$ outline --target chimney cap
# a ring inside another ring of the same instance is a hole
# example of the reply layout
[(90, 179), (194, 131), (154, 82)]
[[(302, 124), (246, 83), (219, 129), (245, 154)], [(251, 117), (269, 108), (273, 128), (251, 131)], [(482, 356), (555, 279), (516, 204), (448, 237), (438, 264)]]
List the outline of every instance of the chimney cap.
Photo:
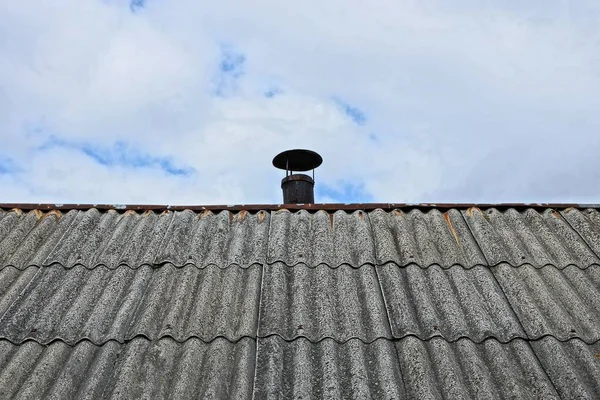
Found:
[(319, 154), (313, 151), (304, 149), (293, 149), (282, 152), (273, 158), (273, 164), (276, 168), (288, 171), (308, 171), (316, 168), (322, 164), (323, 160)]

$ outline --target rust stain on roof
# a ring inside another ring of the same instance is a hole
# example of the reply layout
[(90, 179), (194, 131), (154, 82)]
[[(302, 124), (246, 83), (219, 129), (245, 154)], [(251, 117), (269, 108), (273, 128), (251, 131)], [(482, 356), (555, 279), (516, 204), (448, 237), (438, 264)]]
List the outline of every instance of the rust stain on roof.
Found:
[(560, 214), (555, 210), (552, 210), (551, 212), (552, 216), (554, 216), (556, 218), (561, 218)]
[(472, 217), (474, 212), (476, 211), (480, 211), (480, 209), (476, 206), (470, 206), (466, 211), (467, 216)]
[(62, 217), (62, 213), (58, 210), (52, 210), (46, 214), (45, 213), (45, 217), (55, 216), (58, 220), (59, 219)]
[(213, 214), (210, 210), (205, 210), (200, 213), (200, 219), (203, 219)]
[(458, 237), (457, 233), (454, 228), (450, 219), (450, 217), (448, 213), (446, 211), (443, 215), (444, 219), (446, 222), (457, 244), (460, 246), (459, 238)]
[(257, 214), (257, 218), (259, 222), (262, 222), (265, 218), (266, 214), (265, 211), (259, 211)]

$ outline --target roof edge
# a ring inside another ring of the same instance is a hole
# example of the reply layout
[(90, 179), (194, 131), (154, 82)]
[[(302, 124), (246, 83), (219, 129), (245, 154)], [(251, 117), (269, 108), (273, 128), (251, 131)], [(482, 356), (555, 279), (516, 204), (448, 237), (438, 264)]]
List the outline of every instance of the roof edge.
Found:
[(509, 208), (522, 209), (532, 208), (536, 209), (593, 208), (600, 208), (600, 204), (554, 203), (434, 203), (338, 203), (304, 204), (250, 204), (228, 205), (179, 205), (125, 204), (62, 204), (40, 203), (0, 203), (0, 209), (40, 210), (44, 211), (55, 210), (86, 210), (90, 209), (126, 211), (126, 210), (145, 211), (149, 210), (156, 211), (175, 211), (182, 210), (203, 211), (207, 210), (216, 211), (243, 211), (278, 210), (282, 209), (295, 210), (329, 211), (348, 210), (373, 210), (377, 209), (390, 210), (406, 208), (427, 209), (467, 209), (472, 207), (483, 208), (494, 208), (505, 209)]

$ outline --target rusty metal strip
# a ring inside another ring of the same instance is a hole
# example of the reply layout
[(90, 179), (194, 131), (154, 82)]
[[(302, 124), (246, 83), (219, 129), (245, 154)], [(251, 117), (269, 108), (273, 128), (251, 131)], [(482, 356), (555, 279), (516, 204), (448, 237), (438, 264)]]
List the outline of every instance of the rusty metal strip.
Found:
[(40, 210), (44, 211), (57, 210), (61, 211), (76, 210), (86, 210), (91, 209), (124, 211), (128, 210), (139, 211), (176, 211), (181, 210), (204, 211), (221, 211), (225, 210), (234, 211), (258, 211), (262, 210), (269, 211), (282, 209), (315, 211), (319, 210), (330, 211), (347, 210), (345, 211), (382, 209), (389, 211), (396, 209), (420, 209), (425, 210), (436, 209), (445, 210), (454, 208), (459, 209), (467, 209), (472, 207), (505, 209), (512, 208), (523, 210), (529, 208), (537, 209), (600, 208), (600, 204), (551, 203), (484, 203), (480, 204), (464, 203), (354, 203), (346, 204), (342, 203), (336, 204), (277, 204), (203, 205), (149, 205), (130, 204), (126, 205), (114, 204), (70, 204), (0, 203), (0, 209)]

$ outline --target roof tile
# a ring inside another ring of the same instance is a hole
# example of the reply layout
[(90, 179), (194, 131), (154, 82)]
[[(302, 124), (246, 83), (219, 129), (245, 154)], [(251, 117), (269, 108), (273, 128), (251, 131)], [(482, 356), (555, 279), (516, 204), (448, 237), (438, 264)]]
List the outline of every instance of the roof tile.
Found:
[(44, 214), (34, 211), (24, 214), (14, 211), (0, 213), (0, 233), (5, 232), (0, 238), (0, 265), (23, 269), (29, 266), (39, 266), (57, 263), (69, 268), (78, 265), (94, 268), (100, 266), (115, 268), (122, 264), (136, 269), (141, 266), (168, 263), (180, 266), (190, 263), (202, 267), (209, 265), (229, 266), (234, 264), (244, 267), (265, 261), (270, 214), (263, 212), (252, 214), (242, 211), (236, 214), (224, 210), (216, 215), (209, 211), (199, 214), (190, 211), (164, 212), (159, 215), (152, 212), (138, 213), (131, 211), (120, 213), (112, 210), (102, 213), (95, 209), (85, 211), (71, 211), (64, 215), (56, 212)]
[(175, 212), (171, 223), (165, 235), (156, 263), (160, 264), (168, 262), (178, 266), (190, 263), (199, 266), (215, 265), (224, 267), (232, 265), (247, 267), (253, 264), (260, 264), (265, 263), (270, 215), (263, 211), (253, 214), (244, 211), (234, 214), (228, 211), (223, 211), (215, 215), (209, 211), (199, 214), (188, 210)]
[(578, 339), (572, 339), (565, 342), (561, 342), (552, 337), (548, 337), (532, 342), (532, 346), (542, 365), (563, 399), (600, 399), (600, 342), (589, 345)]
[(597, 209), (590, 208), (583, 210), (572, 208), (568, 208), (560, 212), (561, 216), (570, 224), (585, 241), (588, 246), (595, 252), (596, 256), (600, 256), (600, 214)]
[(440, 338), (434, 338), (428, 341), (422, 341), (414, 337), (407, 337), (396, 344), (408, 398), (431, 399), (511, 398), (516, 399), (559, 399), (558, 395), (539, 363), (534, 353), (526, 341), (519, 339), (503, 344), (493, 338), (477, 344), (467, 339), (462, 339), (452, 344)]
[(402, 266), (414, 263), (424, 267), (436, 264), (445, 267), (457, 264), (467, 267), (487, 264), (459, 211), (455, 210), (450, 210), (444, 213), (437, 210), (432, 210), (426, 213), (419, 210), (412, 210), (406, 213), (399, 210), (388, 212), (376, 210), (369, 214), (374, 236), (378, 263), (384, 264), (390, 261)]
[(315, 342), (329, 337), (341, 342), (357, 337), (366, 343), (382, 337), (390, 338), (390, 329), (374, 266), (366, 265), (357, 269), (344, 265), (334, 269), (324, 265), (313, 268), (300, 264), (290, 267), (282, 263), (264, 266), (259, 328), (259, 336), (263, 337), (275, 334), (289, 340), (299, 337), (305, 337)]
[(600, 263), (598, 258), (589, 247), (557, 211), (548, 209), (541, 213), (533, 208), (520, 212), (512, 208), (502, 212), (494, 208), (483, 210), (474, 207), (462, 212), (490, 265), (496, 265), (503, 262), (516, 266), (524, 264), (529, 264), (539, 267), (546, 265), (552, 265), (562, 268), (568, 265), (577, 265), (581, 267), (586, 267), (590, 265)]
[(356, 338), (341, 344), (329, 338), (317, 343), (313, 343), (303, 337), (290, 343), (277, 336), (258, 339), (256, 380), (255, 385), (255, 398), (264, 399), (301, 399), (310, 398), (333, 399), (405, 399), (402, 377), (392, 342), (382, 339), (366, 344)]
[(290, 266), (302, 263), (309, 266), (315, 266), (325, 264), (331, 267), (337, 267), (343, 264), (359, 267), (365, 264), (375, 264), (373, 241), (368, 214), (363, 211), (356, 211), (350, 214), (343, 211), (338, 211), (331, 214), (324, 211), (318, 211), (313, 214), (303, 210), (293, 213), (286, 210), (272, 212), (271, 227), (269, 233), (268, 263), (282, 262)]
[(49, 399), (82, 398), (98, 399), (111, 398), (218, 398), (247, 399), (251, 397), (255, 354), (255, 341), (247, 338), (235, 343), (219, 338), (209, 344), (193, 338), (181, 344), (169, 338), (153, 341), (142, 338), (137, 338), (126, 344), (111, 341), (99, 347), (85, 340), (73, 347), (59, 341), (46, 346), (30, 341), (17, 346), (5, 340), (0, 341), (0, 398), (45, 398)]
[(445, 269), (435, 266), (421, 268), (413, 264), (402, 268), (394, 264), (377, 267), (394, 337), (399, 338), (409, 335), (415, 335), (422, 339), (426, 339), (436, 336), (441, 336), (450, 341), (454, 341), (462, 337), (467, 337), (476, 342), (480, 342), (487, 338), (494, 337), (502, 342), (506, 342), (516, 337), (526, 338), (525, 333), (490, 270), (484, 266), (466, 269), (460, 266), (456, 266)]
[(493, 269), (493, 271), (529, 337), (535, 339), (548, 335), (564, 340), (574, 337), (578, 337), (589, 343), (600, 340), (600, 266), (592, 266), (582, 270), (572, 265), (562, 270), (549, 266), (537, 269), (529, 265), (525, 265), (517, 268), (505, 264), (501, 264)]
[[(260, 284), (260, 266), (255, 266), (245, 269), (233, 266), (229, 268), (208, 267), (204, 269), (188, 266), (179, 269), (169, 264), (155, 270), (145, 266), (135, 270), (124, 266), (112, 270), (102, 267), (89, 270), (81, 266), (66, 269), (59, 265), (44, 267), (22, 294), (18, 301), (13, 303), (0, 318), (0, 337), (8, 339), (15, 343), (30, 339), (43, 343), (48, 343), (58, 338), (73, 345), (84, 338), (98, 344), (111, 340), (122, 341), (141, 335), (151, 339), (169, 336), (181, 341), (193, 336), (208, 341), (220, 336), (235, 340), (245, 336), (255, 336)], [(15, 289), (6, 294), (7, 299), (14, 297)], [(28, 278), (11, 278), (18, 283)], [(20, 273), (29, 276), (31, 268)], [(9, 303), (3, 295), (0, 304)]]
[[(18, 253), (12, 258), (12, 265), (22, 268), (28, 265), (49, 265), (57, 263), (69, 268), (79, 264), (90, 268), (101, 266), (115, 268), (120, 265), (128, 265), (134, 268), (144, 265), (152, 265), (158, 248), (166, 230), (171, 216), (164, 214), (160, 215), (150, 212), (140, 214), (133, 212), (118, 213), (112, 212), (101, 213), (94, 209), (86, 211), (70, 211), (65, 215), (55, 218), (56, 224), (51, 234), (46, 238), (46, 242), (41, 247), (24, 246), (25, 250)], [(36, 226), (30, 234), (30, 238), (36, 238), (45, 234)]]

